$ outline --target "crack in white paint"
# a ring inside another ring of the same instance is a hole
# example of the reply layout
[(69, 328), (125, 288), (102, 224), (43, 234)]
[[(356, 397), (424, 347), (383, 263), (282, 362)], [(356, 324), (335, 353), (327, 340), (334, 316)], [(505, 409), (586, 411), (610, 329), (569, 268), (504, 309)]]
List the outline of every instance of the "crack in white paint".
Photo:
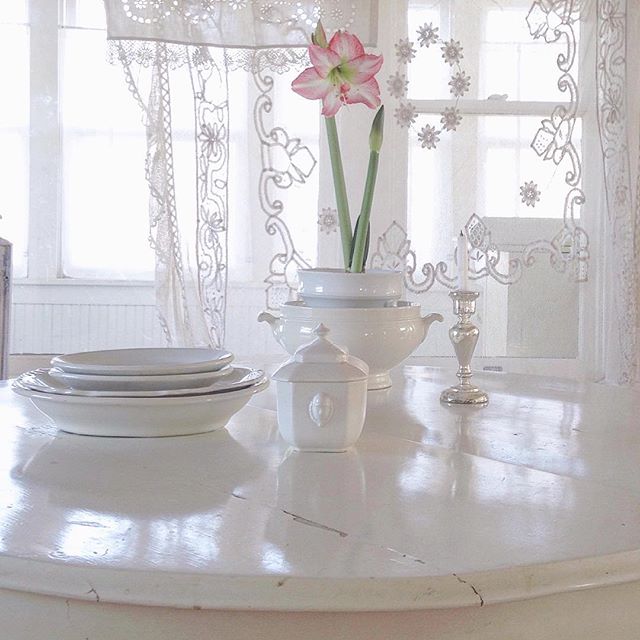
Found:
[(89, 583), (90, 588), (91, 587), (89, 591), (85, 592), (88, 594), (89, 594), (93, 593), (95, 597), (97, 603), (101, 602), (100, 601), (100, 597), (98, 593), (95, 589), (91, 583)]
[[(370, 540), (356, 534), (355, 538), (363, 541), (366, 545), (400, 556), (399, 562), (406, 560), (426, 566), (428, 563), (420, 558), (385, 545)], [(301, 516), (283, 509), (279, 509), (280, 512), (292, 518), (294, 522), (302, 524), (332, 533), (336, 533), (342, 538), (349, 537), (349, 533)], [(249, 501), (249, 498), (235, 491), (225, 494), (244, 501)], [(258, 503), (262, 506), (272, 509), (274, 505), (266, 503)]]
[(470, 587), (474, 593), (479, 599), (481, 608), (483, 605), (484, 607), (484, 601), (482, 596), (480, 593), (473, 584), (459, 577), (456, 573), (451, 574), (461, 583), (466, 585)]
[(308, 519), (282, 509), (282, 512), (291, 517), (292, 517), (294, 522), (321, 529), (329, 532), (336, 533), (341, 537), (347, 537), (349, 534), (345, 532), (314, 521)]

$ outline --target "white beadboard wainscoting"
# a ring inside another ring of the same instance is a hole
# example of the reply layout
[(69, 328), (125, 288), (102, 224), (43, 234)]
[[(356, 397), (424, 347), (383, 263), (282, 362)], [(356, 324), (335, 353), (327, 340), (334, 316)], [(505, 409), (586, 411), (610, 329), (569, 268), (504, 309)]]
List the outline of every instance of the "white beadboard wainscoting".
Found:
[[(55, 283), (15, 283), (14, 290), (11, 329), (11, 354), (40, 354), (63, 353), (97, 349), (165, 346), (165, 338), (156, 312), (154, 289), (152, 283), (91, 283), (62, 280)], [(241, 284), (231, 286), (227, 312), (226, 347), (243, 357), (259, 354), (276, 354), (281, 352), (266, 324), (257, 322), (257, 316), (265, 308), (264, 284)]]
[[(27, 283), (16, 282), (14, 286), (11, 337), (10, 375), (14, 376), (31, 368), (47, 365), (51, 354), (97, 349), (165, 346), (164, 335), (156, 314), (154, 286), (150, 283), (101, 282), (97, 283), (60, 280), (55, 282)], [(238, 360), (251, 363), (278, 362), (286, 357), (284, 350), (276, 343), (267, 323), (257, 323), (257, 317), (265, 308), (264, 283), (242, 283), (229, 286), (225, 347), (235, 353)], [(480, 304), (474, 320), (481, 328), (481, 336), (473, 363), (474, 368), (519, 373), (550, 374), (561, 377), (576, 378), (584, 375), (577, 360), (570, 358), (555, 359), (551, 358), (508, 357), (503, 353), (505, 337), (500, 333), (499, 323), (482, 323), (485, 317), (494, 317), (486, 303)], [(451, 304), (446, 291), (433, 291), (420, 297), (424, 313), (441, 312), (445, 318), (444, 323), (433, 325), (425, 343), (418, 348), (409, 362), (449, 368), (454, 372), (456, 364), (447, 331), (455, 320), (451, 312)], [(498, 292), (504, 295), (508, 288), (502, 287)]]
[(161, 328), (153, 305), (122, 305), (15, 303), (13, 307), (12, 353), (64, 353), (88, 350), (140, 346), (161, 346), (164, 342)]

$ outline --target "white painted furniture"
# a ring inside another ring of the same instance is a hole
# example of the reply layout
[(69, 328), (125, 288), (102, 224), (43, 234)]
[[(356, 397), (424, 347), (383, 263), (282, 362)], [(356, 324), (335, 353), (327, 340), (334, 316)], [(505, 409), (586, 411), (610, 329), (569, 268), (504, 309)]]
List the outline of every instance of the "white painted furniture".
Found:
[(0, 627), (3, 640), (257, 639), (362, 639), (419, 638), (493, 640), (590, 639), (638, 640), (640, 611), (640, 396), (628, 389), (504, 374), (477, 375), (492, 400), (486, 409), (450, 409), (438, 404), (439, 393), (452, 379), (435, 368), (406, 367), (388, 391), (370, 392), (367, 423), (356, 449), (344, 454), (291, 454), (277, 433), (274, 390), (256, 397), (223, 431), (205, 435), (145, 440), (94, 438), (57, 433), (35, 409), (5, 386), (0, 391)]

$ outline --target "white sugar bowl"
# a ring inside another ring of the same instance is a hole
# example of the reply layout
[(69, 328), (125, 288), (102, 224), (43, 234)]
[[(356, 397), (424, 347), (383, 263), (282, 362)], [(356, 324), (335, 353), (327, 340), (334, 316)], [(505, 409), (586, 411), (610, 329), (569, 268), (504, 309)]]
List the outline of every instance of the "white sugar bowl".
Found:
[(366, 413), (368, 365), (331, 342), (327, 337), (329, 330), (322, 323), (313, 332), (316, 337), (312, 342), (297, 349), (294, 355), (271, 376), (277, 383), (277, 406), (279, 431), (284, 440), (300, 451), (328, 452), (342, 452), (355, 444), (361, 434)]

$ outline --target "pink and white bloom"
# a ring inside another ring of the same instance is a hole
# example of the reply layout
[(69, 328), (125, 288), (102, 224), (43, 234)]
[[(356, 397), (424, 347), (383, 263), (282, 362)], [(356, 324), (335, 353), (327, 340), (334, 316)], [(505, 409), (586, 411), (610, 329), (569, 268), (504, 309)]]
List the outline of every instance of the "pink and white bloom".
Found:
[(309, 45), (309, 55), (313, 66), (303, 71), (292, 83), (293, 90), (307, 99), (322, 99), (323, 103), (322, 116), (333, 117), (343, 105), (361, 103), (373, 109), (380, 105), (380, 89), (375, 77), (383, 64), (383, 56), (366, 54), (363, 44), (356, 36), (344, 31), (337, 31), (326, 48), (315, 44)]

